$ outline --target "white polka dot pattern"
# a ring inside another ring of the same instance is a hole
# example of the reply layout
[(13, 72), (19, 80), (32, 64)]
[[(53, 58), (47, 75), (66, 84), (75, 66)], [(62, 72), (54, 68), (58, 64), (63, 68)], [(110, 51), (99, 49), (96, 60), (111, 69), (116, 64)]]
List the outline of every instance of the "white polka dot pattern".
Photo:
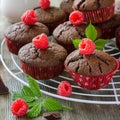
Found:
[[(72, 77), (75, 82), (81, 87), (89, 90), (95, 90), (105, 87), (110, 81), (112, 77), (118, 68), (118, 65), (116, 65), (116, 69), (110, 73), (106, 75), (100, 76), (84, 76), (77, 73), (75, 73), (69, 70), (67, 66), (65, 66), (65, 67), (68, 72)], [(118, 64), (118, 62), (116, 59), (116, 64)]]

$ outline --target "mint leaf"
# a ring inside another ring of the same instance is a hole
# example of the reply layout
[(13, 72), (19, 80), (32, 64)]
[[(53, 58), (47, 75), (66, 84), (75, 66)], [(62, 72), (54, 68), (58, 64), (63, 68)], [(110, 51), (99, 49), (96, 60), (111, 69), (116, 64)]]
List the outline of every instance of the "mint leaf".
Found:
[(20, 94), (22, 93), (17, 93), (17, 92), (13, 94), (13, 100), (15, 100), (19, 98), (21, 98), (25, 100), (27, 102), (31, 102), (35, 100), (35, 97), (27, 96)]
[(29, 86), (33, 93), (33, 94), (39, 98), (41, 98), (42, 94), (40, 90), (40, 88), (35, 79), (28, 75), (26, 75), (28, 80)]
[(31, 102), (35, 100), (35, 97), (23, 96), (20, 97), (25, 100), (27, 103)]
[(22, 90), (21, 91), (22, 96), (28, 96), (35, 97), (35, 96), (32, 91), (28, 86), (23, 86)]
[[(72, 110), (73, 109), (67, 106), (62, 105), (61, 103), (54, 99), (50, 98), (45, 98), (45, 100), (42, 96), (42, 93), (41, 92), (38, 84), (35, 80), (35, 79), (31, 77), (28, 75), (27, 75), (29, 86), (23, 86), (23, 87), (20, 92), (17, 93), (16, 91), (13, 95), (13, 98), (14, 100), (18, 98), (20, 98), (24, 99), (27, 103), (29, 107), (29, 109), (27, 113), (27, 116), (31, 118), (34, 118), (38, 116), (44, 109), (44, 108), (48, 111), (53, 111), (64, 110), (64, 109), (68, 110)], [(41, 104), (40, 102), (41, 100)]]
[(76, 49), (77, 49), (79, 44), (82, 40), (80, 39), (73, 39), (72, 42), (75, 48)]
[(20, 98), (24, 99), (27, 103), (30, 102), (34, 101), (35, 99), (35, 97), (27, 96), (23, 95), (20, 93), (14, 93), (13, 96), (13, 100), (15, 100), (19, 98)]
[(87, 27), (85, 31), (85, 33), (86, 37), (94, 41), (95, 39), (96, 41), (97, 35), (97, 31), (94, 26), (90, 23)]
[(21, 98), (21, 93), (14, 92), (12, 98), (14, 100), (19, 99), (17, 98)]
[(101, 50), (103, 50), (104, 47), (107, 42), (108, 41), (103, 39), (99, 39), (95, 41), (96, 47), (96, 49)]
[(54, 111), (63, 110), (63, 108), (60, 102), (58, 102), (58, 101), (51, 98), (47, 98), (43, 100), (42, 104), (46, 109), (46, 110), (50, 111)]
[(35, 104), (27, 113), (27, 116), (31, 118), (34, 118), (38, 116), (41, 112), (41, 103), (39, 103)]
[(31, 102), (29, 102), (27, 103), (29, 107), (30, 108), (36, 105), (38, 102), (39, 101), (35, 100)]

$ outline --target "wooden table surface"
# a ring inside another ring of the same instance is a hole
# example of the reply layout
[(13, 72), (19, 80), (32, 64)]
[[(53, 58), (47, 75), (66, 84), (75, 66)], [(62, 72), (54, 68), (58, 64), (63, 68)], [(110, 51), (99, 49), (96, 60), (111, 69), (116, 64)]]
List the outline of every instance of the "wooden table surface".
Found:
[[(120, 120), (120, 105), (102, 105), (88, 104), (72, 102), (61, 100), (60, 101), (66, 105), (71, 106), (73, 109), (73, 111), (65, 111), (61, 112), (62, 116), (62, 119), (60, 120)], [(7, 95), (0, 95), (0, 120), (29, 120), (29, 119), (24, 117), (20, 118), (13, 116), (10, 110), (10, 106), (12, 101), (11, 99), (12, 95), (12, 91), (16, 91), (20, 90), (20, 89), (23, 85), (9, 74), (3, 66), (1, 62), (0, 63), (0, 75), (1, 75), (3, 80), (5, 84), (9, 89), (9, 94)], [(11, 23), (8, 22), (7, 19), (0, 14), (0, 43), (3, 39), (3, 35), (4, 31)], [(44, 120), (41, 116), (35, 119), (33, 120)]]

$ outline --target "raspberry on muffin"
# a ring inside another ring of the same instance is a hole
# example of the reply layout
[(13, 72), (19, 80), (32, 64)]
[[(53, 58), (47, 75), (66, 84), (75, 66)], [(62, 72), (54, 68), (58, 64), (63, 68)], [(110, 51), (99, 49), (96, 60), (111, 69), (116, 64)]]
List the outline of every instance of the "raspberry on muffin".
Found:
[(93, 41), (87, 38), (85, 38), (81, 40), (83, 41), (81, 43), (80, 41), (79, 47), (79, 51), (81, 54), (88, 55), (93, 53), (95, 48), (95, 44), (96, 43), (92, 42)]
[(77, 11), (74, 11), (70, 14), (69, 19), (69, 20), (72, 24), (77, 26), (81, 25), (84, 21), (84, 14), (82, 12), (75, 10)]
[(42, 33), (43, 34), (36, 36), (38, 37), (33, 38), (32, 42), (36, 47), (44, 50), (44, 49), (48, 48), (48, 43), (49, 45), (48, 40), (48, 39), (47, 35), (46, 35)]
[(22, 15), (21, 20), (24, 24), (30, 25), (34, 25), (37, 21), (37, 16), (34, 11), (35, 10), (29, 10), (27, 11)]
[(44, 25), (44, 24), (37, 22), (37, 16), (35, 12), (33, 11), (35, 10), (29, 10), (25, 12), (21, 18), (21, 22), (16, 23), (9, 26), (5, 32), (4, 35), (8, 49), (10, 52), (16, 55), (17, 55), (20, 48), (24, 45), (30, 42), (32, 42), (32, 39), (36, 36), (42, 33), (44, 33), (48, 35), (49, 35), (49, 31), (47, 27), (47, 26)]
[[(80, 39), (85, 38), (85, 31), (88, 25), (88, 23), (84, 22), (84, 16), (81, 12), (77, 11), (74, 11), (70, 14), (69, 21), (63, 22), (65, 23), (58, 25), (60, 26), (57, 26), (53, 32), (53, 37), (57, 42), (58, 43), (64, 47), (68, 52), (69, 53), (73, 51), (74, 49), (75, 51), (75, 48), (73, 44), (73, 41), (76, 39)], [(101, 31), (98, 26), (97, 28), (96, 26), (97, 34), (98, 32), (97, 37), (99, 38), (101, 35)]]
[(50, 7), (50, 0), (39, 0), (40, 7), (44, 9), (46, 9)]
[(33, 38), (32, 42), (25, 45), (20, 49), (18, 55), (21, 62), (21, 67), (25, 73), (29, 74), (31, 76), (36, 79), (41, 80), (46, 80), (51, 78), (56, 77), (63, 72), (64, 68), (64, 61), (67, 56), (67, 51), (61, 46), (56, 43), (50, 42), (48, 42), (48, 39), (45, 34), (41, 34)]
[(104, 22), (108, 20), (113, 16), (114, 12), (114, 6), (115, 0), (74, 0), (73, 4), (73, 8), (74, 10), (78, 10), (82, 12), (83, 12), (83, 13), (85, 16), (85, 20), (88, 22), (92, 21), (90, 22), (95, 23), (100, 23)]
[[(52, 34), (53, 30), (60, 24), (64, 22), (66, 19), (66, 15), (64, 11), (62, 9), (48, 5), (50, 1), (51, 0), (40, 0), (40, 6), (39, 6), (35, 8), (34, 7), (35, 13), (36, 13), (38, 17), (38, 21), (44, 24), (49, 28), (50, 34)], [(44, 8), (46, 4), (47, 7), (44, 9)]]
[[(112, 77), (115, 73), (117, 70), (119, 66), (119, 64), (117, 60), (115, 58), (104, 52), (99, 50), (94, 50), (94, 42), (92, 45), (92, 41), (88, 39), (86, 40), (85, 41), (86, 37), (80, 44), (78, 49), (74, 51), (68, 55), (65, 61), (65, 67), (68, 72), (76, 83), (81, 87), (90, 90), (96, 90), (104, 87), (107, 86), (110, 81)], [(89, 50), (90, 49), (92, 50)]]

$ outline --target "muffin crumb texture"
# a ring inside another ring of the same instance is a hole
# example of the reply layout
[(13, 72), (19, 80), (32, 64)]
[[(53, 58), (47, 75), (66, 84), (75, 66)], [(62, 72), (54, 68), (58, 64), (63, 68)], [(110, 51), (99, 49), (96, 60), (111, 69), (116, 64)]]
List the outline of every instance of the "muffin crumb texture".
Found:
[(95, 50), (95, 52), (91, 55), (83, 55), (79, 53), (79, 50), (76, 50), (70, 54), (65, 61), (65, 65), (67, 65), (70, 70), (76, 73), (78, 73), (82, 75), (89, 76), (98, 76), (107, 74), (113, 71), (113, 69), (114, 71), (116, 67), (116, 63), (115, 59), (108, 54), (106, 53), (101, 52), (103, 51)]
[(54, 30), (53, 35), (56, 40), (57, 40), (58, 44), (59, 42), (62, 43), (66, 42), (66, 44), (72, 44), (72, 39), (78, 38), (77, 39), (85, 37), (85, 31), (84, 33), (86, 26), (87, 28), (87, 24), (83, 24), (79, 27), (76, 27), (72, 25), (68, 20), (66, 23), (65, 21), (63, 24), (61, 24)]
[(49, 30), (48, 29), (44, 24), (40, 23), (38, 23), (38, 22), (33, 25), (28, 25), (21, 23), (23, 22), (19, 22), (14, 24), (10, 26), (9, 26), (5, 32), (5, 36), (12, 41), (14, 41), (22, 43), (28, 43), (32, 41), (32, 37), (33, 38), (37, 35), (43, 33), (47, 34), (47, 35), (49, 34)]
[(44, 67), (48, 66), (47, 67), (52, 65), (56, 65), (60, 63), (64, 62), (65, 58), (66, 58), (67, 54), (66, 50), (61, 46), (55, 43), (49, 42), (49, 45), (47, 49), (43, 50), (38, 49), (31, 43), (28, 44), (21, 48), (19, 52), (19, 58), (24, 62), (31, 66), (32, 65), (36, 66), (37, 67)]

